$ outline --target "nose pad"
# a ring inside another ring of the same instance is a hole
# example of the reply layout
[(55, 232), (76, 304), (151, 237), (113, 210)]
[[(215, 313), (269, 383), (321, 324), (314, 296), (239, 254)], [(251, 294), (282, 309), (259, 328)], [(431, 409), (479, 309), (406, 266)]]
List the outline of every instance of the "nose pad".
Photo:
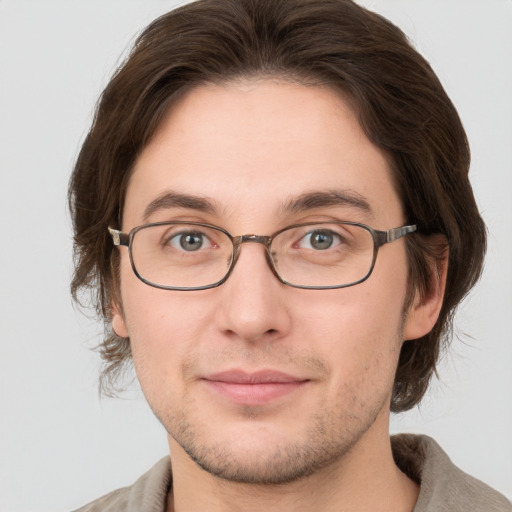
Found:
[[(244, 262), (240, 263), (240, 261), (246, 258), (254, 259), (254, 263), (250, 264), (257, 267), (261, 266), (261, 271), (266, 272), (270, 271), (275, 278), (280, 282), (282, 282), (277, 273), (275, 268), (267, 245), (265, 241), (260, 240), (266, 237), (258, 237), (254, 235), (246, 235), (236, 247), (234, 255), (234, 260), (231, 266), (231, 271), (229, 275), (241, 273), (241, 280), (247, 279), (251, 274), (244, 273), (244, 269), (239, 269), (239, 267), (244, 267)], [(243, 248), (242, 245), (260, 245), (264, 246), (260, 250), (256, 247), (252, 248), (249, 247)], [(252, 253), (248, 256), (241, 256), (241, 252)], [(264, 252), (264, 258), (261, 258), (261, 251)], [(252, 237), (249, 239), (245, 239), (245, 237)]]
[(266, 261), (268, 266), (272, 273), (279, 283), (285, 285), (287, 284), (285, 280), (283, 280), (279, 274), (277, 268), (277, 263), (273, 258), (270, 251), (270, 247), (266, 247), (265, 254)]
[(268, 236), (264, 236), (248, 234), (240, 237), (235, 241), (235, 249), (233, 261), (231, 268), (233, 270), (237, 263), (240, 253), (243, 244), (251, 243), (262, 244), (265, 250), (265, 257), (267, 264), (271, 271), (274, 275), (281, 283), (285, 283), (281, 278), (277, 272), (277, 269), (272, 258), (271, 253), (270, 244), (271, 238)]

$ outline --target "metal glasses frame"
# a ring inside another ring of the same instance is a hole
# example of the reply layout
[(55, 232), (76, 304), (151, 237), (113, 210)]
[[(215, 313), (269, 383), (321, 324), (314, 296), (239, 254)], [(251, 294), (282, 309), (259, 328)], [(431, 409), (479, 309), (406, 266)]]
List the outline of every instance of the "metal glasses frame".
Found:
[[(268, 236), (264, 235), (247, 234), (239, 236), (233, 236), (223, 228), (211, 224), (182, 221), (167, 221), (146, 224), (135, 227), (127, 233), (109, 227), (108, 230), (112, 238), (114, 246), (124, 246), (128, 247), (131, 266), (134, 273), (141, 281), (150, 286), (161, 289), (184, 291), (203, 290), (217, 287), (226, 281), (232, 272), (240, 254), (240, 248), (243, 243), (258, 243), (264, 245), (266, 249), (266, 260), (272, 272), (281, 283), (292, 287), (304, 289), (335, 289), (353, 286), (361, 283), (367, 280), (373, 272), (379, 248), (384, 245), (395, 241), (417, 230), (417, 225), (406, 225), (382, 231), (360, 223), (344, 221), (310, 222), (291, 225), (281, 229)], [(340, 285), (322, 286), (298, 285), (287, 281), (280, 276), (276, 268), (270, 251), (272, 242), (276, 236), (285, 231), (295, 228), (314, 225), (329, 225), (348, 225), (361, 227), (370, 233), (374, 242), (372, 262), (368, 272), (364, 277), (354, 282)], [(140, 275), (135, 265), (132, 253), (132, 246), (134, 237), (137, 232), (152, 226), (161, 226), (163, 225), (186, 225), (210, 228), (224, 233), (230, 240), (233, 246), (232, 259), (229, 267), (223, 278), (212, 284), (195, 287), (177, 287), (157, 284), (149, 281)]]

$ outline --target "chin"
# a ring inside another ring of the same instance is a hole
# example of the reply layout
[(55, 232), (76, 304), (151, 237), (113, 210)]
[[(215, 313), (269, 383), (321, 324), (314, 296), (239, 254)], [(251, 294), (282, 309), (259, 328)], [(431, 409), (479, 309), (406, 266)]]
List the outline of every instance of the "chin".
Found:
[(198, 435), (192, 429), (188, 428), (172, 436), (181, 449), (201, 468), (210, 474), (221, 479), (242, 484), (265, 485), (280, 485), (302, 480), (323, 469), (335, 464), (343, 458), (363, 436), (369, 426), (363, 425), (355, 429), (348, 429), (346, 424), (335, 432), (323, 425), (317, 423), (309, 432), (300, 433), (283, 430), (273, 431), (261, 427), (253, 430), (242, 428), (238, 430), (239, 434), (225, 435), (225, 439), (220, 439), (218, 433), (211, 432)]

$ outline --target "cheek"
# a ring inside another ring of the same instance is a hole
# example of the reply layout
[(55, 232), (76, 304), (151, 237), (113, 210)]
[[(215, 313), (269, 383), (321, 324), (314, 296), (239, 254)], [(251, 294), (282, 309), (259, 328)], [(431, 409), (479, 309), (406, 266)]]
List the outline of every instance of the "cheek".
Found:
[(175, 292), (147, 287), (147, 289), (131, 296), (137, 296), (137, 300), (131, 300), (125, 303), (125, 315), (134, 353), (141, 351), (149, 351), (157, 355), (163, 351), (179, 352), (181, 346), (183, 351), (187, 350), (186, 345), (195, 344), (199, 339), (200, 333), (204, 331), (209, 322), (211, 307), (202, 307), (189, 296), (183, 294), (192, 292)]
[(388, 345), (390, 337), (395, 339), (403, 323), (402, 312), (405, 295), (405, 283), (396, 285), (401, 291), (393, 294), (383, 294), (368, 282), (350, 288), (320, 292), (318, 296), (304, 304), (299, 309), (305, 313), (300, 317), (301, 329), (313, 331), (320, 345), (332, 343), (337, 340), (336, 347), (346, 347), (346, 349), (362, 349)]
[(142, 390), (148, 402), (158, 416), (163, 404), (178, 403), (185, 393), (185, 383), (183, 377), (183, 362), (197, 339), (200, 326), (196, 315), (191, 314), (191, 308), (183, 308), (180, 300), (170, 301), (168, 297), (159, 299), (160, 292), (143, 293), (146, 300), (131, 303), (126, 309), (126, 317), (129, 331), (133, 362), (136, 374)]
[(150, 287), (137, 279), (129, 267), (121, 276), (121, 293), (123, 304), (124, 320), (131, 347), (135, 370), (145, 393), (150, 393), (153, 388), (162, 382), (172, 380), (174, 386), (178, 385), (182, 365), (189, 353), (194, 351), (204, 332), (211, 328), (213, 315), (212, 301), (207, 301), (195, 292), (177, 292)]
[(302, 309), (308, 311), (301, 319), (298, 332), (307, 333), (307, 338), (315, 340), (315, 350), (320, 351), (331, 366), (333, 375), (344, 381), (361, 383), (361, 376), (375, 380), (380, 376), (386, 380), (393, 379), (402, 342), (403, 320), (402, 313), (406, 290), (406, 280), (402, 274), (396, 276), (388, 272), (384, 279), (379, 279), (385, 273), (376, 268), (376, 272), (364, 283), (350, 288), (321, 292)]

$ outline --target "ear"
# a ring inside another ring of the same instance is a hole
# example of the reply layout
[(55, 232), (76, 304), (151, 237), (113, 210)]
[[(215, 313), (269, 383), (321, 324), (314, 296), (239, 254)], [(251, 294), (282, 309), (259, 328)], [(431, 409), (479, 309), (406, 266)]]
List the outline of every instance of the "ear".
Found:
[(442, 306), (446, 284), (449, 251), (446, 245), (443, 256), (440, 260), (432, 261), (432, 268), (429, 286), (424, 294), (417, 290), (407, 313), (407, 318), (404, 329), (404, 340), (418, 339), (430, 332), (434, 326), (438, 318)]
[(124, 338), (128, 338), (128, 331), (121, 306), (114, 302), (112, 304), (112, 328), (115, 334), (120, 337)]

